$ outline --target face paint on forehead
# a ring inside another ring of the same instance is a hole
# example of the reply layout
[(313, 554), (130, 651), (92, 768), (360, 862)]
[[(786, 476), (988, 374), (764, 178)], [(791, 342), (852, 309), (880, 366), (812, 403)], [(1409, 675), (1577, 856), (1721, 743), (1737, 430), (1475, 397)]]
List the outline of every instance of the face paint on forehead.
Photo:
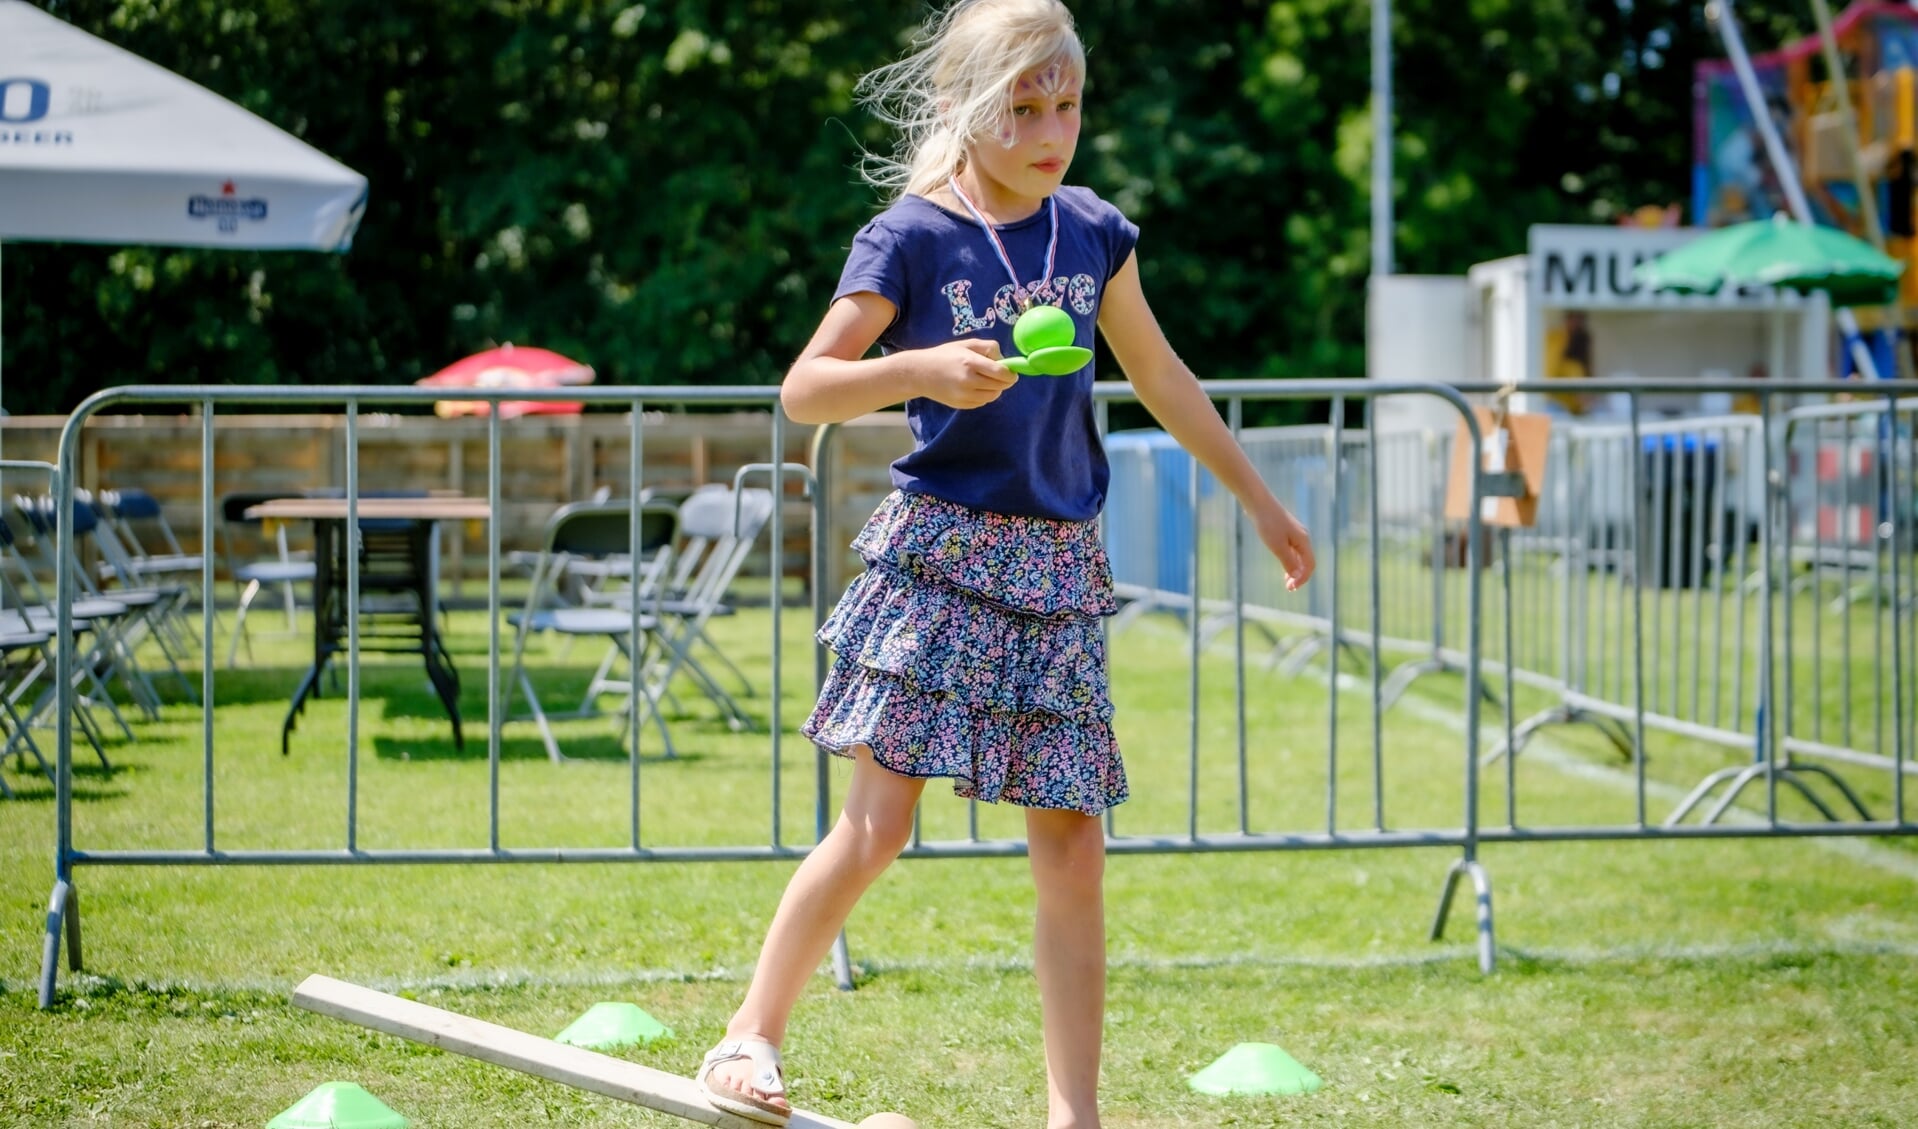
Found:
[(1074, 69), (1062, 63), (1054, 63), (1044, 68), (1021, 75), (1012, 92), (1015, 98), (1036, 95), (1049, 96), (1064, 93), (1076, 92), (1079, 84), (1078, 76)]

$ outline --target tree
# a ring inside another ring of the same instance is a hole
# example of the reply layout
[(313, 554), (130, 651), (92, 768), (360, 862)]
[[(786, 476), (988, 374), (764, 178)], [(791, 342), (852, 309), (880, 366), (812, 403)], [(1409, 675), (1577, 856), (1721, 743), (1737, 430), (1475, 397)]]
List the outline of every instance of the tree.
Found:
[[(860, 147), (887, 143), (850, 94), (857, 75), (899, 54), (923, 8), (903, 1), (859, 8), (768, 0), (480, 0), (74, 0), (56, 13), (227, 96), (369, 176), (370, 204), (353, 251), (343, 256), (14, 245), (4, 259), (9, 409), (63, 411), (100, 386), (121, 382), (403, 383), (498, 340), (547, 345), (594, 363), (604, 384), (776, 382), (824, 309), (852, 234), (880, 203), (853, 172)], [(1086, 132), (1073, 173), (1139, 221), (1145, 286), (1182, 355), (1206, 377), (1349, 376), (1362, 373), (1369, 184), (1369, 0), (1218, 0), (1198, 19), (1189, 5), (1112, 0), (1078, 6), (1091, 63)], [(1400, 269), (1442, 274), (1521, 249), (1531, 222), (1607, 222), (1625, 208), (1686, 198), (1692, 62), (1718, 50), (1697, 4), (1654, 0), (1397, 0), (1397, 159)], [(1773, 2), (1741, 5), (1753, 42), (1777, 41), (1800, 13)]]

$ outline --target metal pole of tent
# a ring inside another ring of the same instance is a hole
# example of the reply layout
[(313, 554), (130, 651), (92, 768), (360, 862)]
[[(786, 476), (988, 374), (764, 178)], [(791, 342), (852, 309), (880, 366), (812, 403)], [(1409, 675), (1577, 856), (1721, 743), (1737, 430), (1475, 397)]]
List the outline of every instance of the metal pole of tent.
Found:
[(1390, 275), (1394, 272), (1393, 119), (1391, 0), (1372, 0), (1372, 105), (1373, 137), (1371, 221), (1372, 225), (1371, 273), (1376, 277)]

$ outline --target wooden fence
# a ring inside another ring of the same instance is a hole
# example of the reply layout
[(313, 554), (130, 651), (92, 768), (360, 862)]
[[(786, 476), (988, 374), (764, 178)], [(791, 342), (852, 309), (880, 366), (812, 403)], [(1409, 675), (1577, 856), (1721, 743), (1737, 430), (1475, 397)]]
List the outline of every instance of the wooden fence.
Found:
[[(570, 417), (532, 417), (502, 422), (502, 550), (539, 549), (544, 525), (555, 508), (606, 487), (618, 498), (629, 494), (631, 415), (596, 413)], [(92, 490), (143, 487), (160, 499), (169, 524), (191, 552), (201, 547), (202, 429), (194, 415), (104, 415), (91, 418), (83, 431), (79, 485)], [(344, 487), (346, 467), (344, 415), (218, 415), (214, 433), (213, 493)], [(483, 497), (487, 490), (487, 421), (362, 413), (358, 421), (360, 489), (436, 489)], [(643, 484), (671, 496), (707, 483), (730, 483), (739, 466), (770, 461), (773, 430), (767, 413), (673, 414), (648, 412), (642, 423)], [(830, 545), (838, 546), (828, 590), (842, 586), (859, 565), (846, 545), (889, 487), (888, 464), (912, 446), (902, 413), (879, 413), (845, 425), (836, 450)], [(6, 458), (54, 462), (64, 417), (10, 417), (1, 422), (0, 453)], [(783, 567), (789, 576), (805, 575), (812, 517), (797, 480), (787, 481)], [(447, 567), (455, 588), (484, 575), (484, 530), (449, 529)], [(813, 428), (794, 424), (787, 426), (785, 462), (808, 463)], [(13, 495), (43, 492), (47, 484), (27, 472), (9, 471), (3, 483), (10, 516)], [(768, 564), (763, 551), (746, 569), (763, 576)]]

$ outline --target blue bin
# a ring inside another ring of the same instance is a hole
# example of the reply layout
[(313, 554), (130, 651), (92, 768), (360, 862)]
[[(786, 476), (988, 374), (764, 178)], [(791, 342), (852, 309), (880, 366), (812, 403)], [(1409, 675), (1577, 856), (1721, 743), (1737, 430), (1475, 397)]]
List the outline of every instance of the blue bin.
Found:
[[(1696, 588), (1702, 586), (1711, 570), (1711, 556), (1705, 549), (1719, 540), (1724, 504), (1718, 484), (1719, 440), (1688, 432), (1643, 436), (1639, 486), (1646, 520), (1655, 526), (1644, 531), (1649, 540), (1651, 583), (1662, 588)], [(1704, 541), (1699, 543), (1701, 525)]]
[[(1115, 582), (1189, 596), (1194, 591), (1191, 563), (1193, 520), (1191, 492), (1195, 463), (1174, 438), (1160, 430), (1119, 432), (1106, 436), (1105, 447), (1113, 472), (1107, 495), (1105, 534)], [(1209, 475), (1201, 471), (1200, 490), (1208, 495), (1213, 485)]]

